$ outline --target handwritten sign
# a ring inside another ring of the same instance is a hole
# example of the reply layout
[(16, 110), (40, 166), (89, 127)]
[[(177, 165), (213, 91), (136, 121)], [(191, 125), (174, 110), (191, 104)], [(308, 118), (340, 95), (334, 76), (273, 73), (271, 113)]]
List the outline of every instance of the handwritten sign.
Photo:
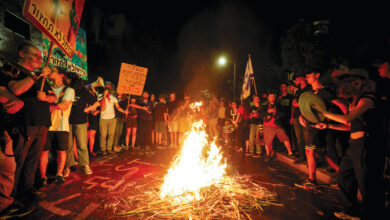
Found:
[(118, 83), (117, 90), (118, 93), (134, 95), (140, 96), (142, 94), (146, 79), (148, 69), (146, 68), (124, 63), (122, 63), (121, 66)]
[(84, 4), (84, 0), (65, 1), (63, 0), (54, 1), (48, 0), (26, 0), (24, 6), (23, 15), (35, 26), (45, 34), (62, 49), (67, 56), (71, 58), (75, 52), (76, 38), (78, 30), (80, 24), (81, 16)]

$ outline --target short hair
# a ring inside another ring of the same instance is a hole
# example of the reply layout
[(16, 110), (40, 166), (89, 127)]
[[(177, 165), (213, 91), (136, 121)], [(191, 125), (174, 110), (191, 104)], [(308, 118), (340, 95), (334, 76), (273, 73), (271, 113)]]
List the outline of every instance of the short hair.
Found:
[(39, 49), (37, 47), (33, 45), (28, 43), (24, 43), (24, 44), (19, 45), (18, 49), (18, 53), (22, 51), (25, 52), (31, 48), (32, 47)]
[(165, 95), (164, 94), (160, 94), (159, 97), (159, 99), (165, 99)]

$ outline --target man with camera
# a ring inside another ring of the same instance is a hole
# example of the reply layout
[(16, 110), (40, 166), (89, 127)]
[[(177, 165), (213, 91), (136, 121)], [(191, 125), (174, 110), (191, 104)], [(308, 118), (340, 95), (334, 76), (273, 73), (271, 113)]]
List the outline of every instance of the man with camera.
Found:
[[(41, 83), (50, 72), (50, 68), (41, 68), (39, 76), (33, 71), (41, 67), (42, 61), (42, 55), (40, 50), (36, 47), (30, 44), (23, 44), (18, 49), (18, 53), (19, 59), (16, 65), (8, 63), (2, 67), (1, 74), (1, 82), (2, 116), (1, 123), (3, 128), (1, 134), (2, 145), (4, 145), (4, 152), (1, 153), (12, 159), (6, 160), (5, 164), (1, 164), (2, 171), (7, 170), (2, 168), (12, 168), (14, 163), (16, 166), (12, 173), (15, 175), (8, 175), (8, 181), (1, 181), (2, 187), (6, 193), (0, 197), (6, 196), (12, 202), (14, 197), (21, 201), (15, 201), (9, 205), (1, 208), (6, 208), (1, 212), (1, 216), (16, 216), (20, 217), (29, 213), (33, 209), (29, 202), (36, 197), (37, 192), (34, 188), (35, 174), (37, 167), (38, 159), (46, 136), (47, 126), (51, 124), (48, 103), (55, 101), (55, 95), (51, 95), (47, 87), (40, 91)], [(23, 181), (19, 182), (19, 177), (23, 177)], [(13, 191), (12, 197), (8, 194)]]

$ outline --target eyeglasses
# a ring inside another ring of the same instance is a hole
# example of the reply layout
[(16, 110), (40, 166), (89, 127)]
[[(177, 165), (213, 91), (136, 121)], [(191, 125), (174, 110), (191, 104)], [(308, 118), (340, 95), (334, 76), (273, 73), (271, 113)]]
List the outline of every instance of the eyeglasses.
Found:
[(36, 59), (42, 61), (43, 59), (41, 55), (42, 54), (36, 54), (28, 52), (25, 54), (30, 54), (31, 55)]

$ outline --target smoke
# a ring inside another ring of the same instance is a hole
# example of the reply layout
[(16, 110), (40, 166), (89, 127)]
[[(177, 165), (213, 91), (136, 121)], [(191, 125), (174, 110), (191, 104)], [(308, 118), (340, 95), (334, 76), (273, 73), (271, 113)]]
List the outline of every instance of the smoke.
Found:
[[(246, 65), (249, 53), (251, 56), (256, 80), (261, 81), (262, 75), (266, 74), (263, 70), (266, 63), (270, 61), (272, 41), (271, 35), (268, 33), (266, 25), (259, 21), (254, 12), (247, 6), (241, 3), (236, 3), (228, 2), (214, 7), (203, 10), (193, 17), (181, 30), (178, 39), (178, 51), (176, 61), (178, 70), (183, 87), (182, 89), (189, 91), (203, 89), (209, 89), (218, 94), (230, 96), (233, 94), (233, 63), (236, 62), (236, 85), (238, 97), (239, 96)], [(216, 63), (218, 56), (222, 54), (228, 58), (228, 64), (224, 67), (218, 67)]]

